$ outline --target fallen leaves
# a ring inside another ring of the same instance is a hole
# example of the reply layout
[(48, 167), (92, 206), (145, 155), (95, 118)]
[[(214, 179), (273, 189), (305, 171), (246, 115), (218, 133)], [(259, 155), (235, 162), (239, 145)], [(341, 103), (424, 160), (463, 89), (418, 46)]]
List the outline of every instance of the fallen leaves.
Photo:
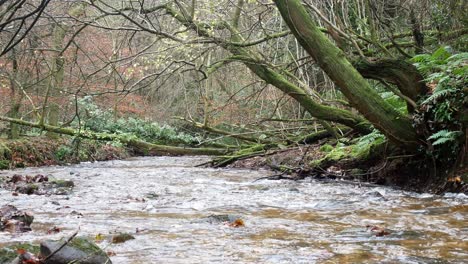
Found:
[(245, 224), (243, 220), (239, 218), (237, 219), (236, 219), (233, 221), (228, 223), (228, 226), (231, 227), (237, 228), (241, 227), (245, 227)]
[(371, 233), (377, 237), (380, 237), (392, 234), (386, 229), (382, 227), (375, 225), (367, 225), (366, 227), (368, 231), (369, 229)]
[(100, 242), (104, 240), (105, 239), (104, 235), (103, 235), (100, 233), (98, 233), (94, 238), (94, 239), (96, 242)]
[(54, 227), (48, 230), (47, 233), (48, 234), (54, 234), (59, 233), (61, 232), (61, 228), (54, 226)]
[(20, 264), (40, 264), (43, 262), (33, 254), (28, 252), (24, 249), (18, 249), (17, 252)]

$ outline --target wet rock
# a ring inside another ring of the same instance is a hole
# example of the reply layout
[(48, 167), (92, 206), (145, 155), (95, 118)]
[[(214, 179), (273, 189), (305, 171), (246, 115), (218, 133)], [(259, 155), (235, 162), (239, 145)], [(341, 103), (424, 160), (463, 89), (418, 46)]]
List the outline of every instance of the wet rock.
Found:
[(22, 183), (18, 185), (17, 185), (14, 191), (18, 193), (30, 195), (37, 193), (39, 189), (39, 187), (37, 184), (33, 183)]
[(135, 239), (136, 238), (132, 235), (127, 233), (120, 233), (112, 236), (112, 240), (110, 241), (114, 244), (117, 244), (126, 242), (126, 241)]
[(50, 183), (56, 187), (61, 188), (73, 188), (75, 185), (73, 181), (69, 180), (54, 180), (50, 182)]
[(0, 231), (6, 231), (14, 233), (15, 232), (24, 232), (31, 231), (30, 226), (34, 219), (33, 215), (31, 213), (19, 210), (15, 207), (11, 205), (5, 205), (0, 208)]
[(8, 264), (19, 263), (20, 259), (18, 256), (18, 250), (22, 249), (31, 254), (38, 254), (39, 252), (39, 246), (30, 244), (28, 243), (24, 243), (26, 244), (20, 244), (2, 247), (0, 250), (0, 264)]
[[(66, 245), (45, 262), (43, 264), (65, 264), (69, 263), (92, 264), (97, 264), (112, 263), (106, 253), (101, 249), (94, 243), (85, 238), (76, 237)], [(66, 241), (63, 239), (59, 241), (45, 241), (41, 243), (40, 248), (40, 253), (44, 256), (48, 256), (62, 246)]]
[(150, 192), (148, 193), (144, 196), (148, 199), (158, 199), (159, 197), (160, 196), (156, 193), (154, 192)]
[(207, 217), (202, 219), (202, 221), (205, 221), (211, 223), (211, 224), (224, 223), (229, 222), (227, 223), (232, 223), (239, 219), (241, 219), (241, 217), (237, 215), (233, 215), (227, 214), (225, 215), (211, 215)]
[(6, 178), (5, 183), (6, 184), (2, 184), (2, 187), (10, 190), (17, 194), (25, 194), (30, 195), (34, 194), (39, 195), (65, 195), (69, 194), (74, 186), (74, 182), (69, 180), (51, 180), (50, 182), (48, 177), (40, 174), (33, 176), (16, 174)]
[(381, 192), (377, 191), (371, 191), (364, 193), (364, 196), (372, 198), (377, 200), (381, 200), (386, 201), (388, 200)]

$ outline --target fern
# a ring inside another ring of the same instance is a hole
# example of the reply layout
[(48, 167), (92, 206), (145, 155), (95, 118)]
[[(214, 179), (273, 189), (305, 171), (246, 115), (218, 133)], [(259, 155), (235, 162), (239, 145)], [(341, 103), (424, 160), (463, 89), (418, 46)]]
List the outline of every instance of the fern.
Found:
[(433, 146), (443, 144), (447, 142), (455, 140), (453, 138), (449, 138), (443, 137), (445, 138), (440, 138), (433, 142), (432, 145), (435, 145)]
[(437, 61), (444, 61), (448, 59), (452, 54), (451, 55), (452, 50), (451, 47), (447, 46), (443, 47), (441, 47), (434, 52), (431, 56), (431, 59)]
[(440, 98), (444, 97), (454, 92), (456, 92), (456, 90), (452, 89), (447, 89), (443, 90), (440, 90), (433, 93), (432, 95), (422, 102), (422, 104), (426, 104), (437, 100)]
[(442, 130), (438, 131), (437, 133), (435, 133), (428, 138), (429, 140), (433, 139), (437, 139), (443, 137), (444, 137), (448, 134), (451, 133), (447, 130)]
[(458, 137), (458, 136), (462, 134), (460, 131), (455, 131), (441, 130), (429, 137), (428, 140), (436, 140), (431, 144), (434, 145), (440, 145), (451, 141), (455, 141)]

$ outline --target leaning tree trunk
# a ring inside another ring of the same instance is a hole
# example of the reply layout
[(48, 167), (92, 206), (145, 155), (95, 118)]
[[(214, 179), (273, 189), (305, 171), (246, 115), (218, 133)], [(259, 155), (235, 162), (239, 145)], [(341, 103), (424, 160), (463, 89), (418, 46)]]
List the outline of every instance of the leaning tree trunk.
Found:
[(378, 129), (383, 133), (393, 142), (408, 148), (412, 148), (420, 144), (417, 133), (412, 126), (411, 121), (407, 116), (403, 115), (382, 99), (379, 95), (359, 73), (346, 58), (345, 54), (328, 39), (319, 29), (317, 25), (305, 8), (300, 0), (274, 0), (274, 1), (282, 16), (301, 45), (315, 60), (319, 65), (335, 83), (346, 97), (354, 108), (355, 108)]
[[(311, 116), (320, 120), (336, 122), (352, 128), (361, 133), (368, 133), (372, 131), (371, 125), (365, 119), (360, 116), (355, 114), (350, 111), (326, 105), (316, 101), (301, 87), (288, 79), (286, 75), (271, 67), (265, 64), (259, 52), (254, 49), (233, 43), (224, 41), (221, 41), (217, 44), (234, 55), (231, 59), (241, 61), (245, 65), (255, 74), (267, 83), (272, 85), (297, 101), (305, 110), (309, 112)], [(204, 37), (213, 38), (212, 34), (205, 26), (194, 21), (182, 13), (178, 12), (169, 5), (164, 6), (167, 12), (180, 22), (189, 28), (193, 29), (197, 34)], [(226, 25), (231, 32), (233, 40), (238, 44), (243, 42), (241, 35), (233, 25)], [(236, 13), (235, 16), (240, 15)], [(241, 4), (243, 1), (239, 1)]]

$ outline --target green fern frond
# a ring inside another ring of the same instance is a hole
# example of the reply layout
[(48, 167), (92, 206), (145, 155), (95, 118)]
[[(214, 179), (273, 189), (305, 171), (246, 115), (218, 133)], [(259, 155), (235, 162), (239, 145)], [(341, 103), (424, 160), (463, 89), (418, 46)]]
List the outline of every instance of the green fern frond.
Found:
[(429, 137), (428, 140), (436, 140), (431, 144), (434, 145), (440, 145), (451, 141), (455, 141), (462, 133), (461, 131), (455, 131), (441, 130), (434, 134)]
[(456, 90), (452, 89), (447, 89), (443, 90), (435, 91), (432, 95), (422, 102), (422, 104), (426, 104), (437, 100), (440, 98), (444, 97), (454, 92), (456, 92)]
[(434, 52), (431, 57), (434, 60), (439, 60), (443, 61), (448, 59), (452, 54), (451, 53), (451, 48), (448, 46), (444, 46), (446, 47), (441, 47)]
[(450, 138), (445, 137), (441, 138), (440, 138), (433, 142), (432, 145), (440, 145), (454, 140), (454, 138)]
[(436, 133), (432, 134), (428, 139), (430, 140), (437, 139), (443, 137), (445, 137), (451, 132), (447, 130), (441, 130)]

